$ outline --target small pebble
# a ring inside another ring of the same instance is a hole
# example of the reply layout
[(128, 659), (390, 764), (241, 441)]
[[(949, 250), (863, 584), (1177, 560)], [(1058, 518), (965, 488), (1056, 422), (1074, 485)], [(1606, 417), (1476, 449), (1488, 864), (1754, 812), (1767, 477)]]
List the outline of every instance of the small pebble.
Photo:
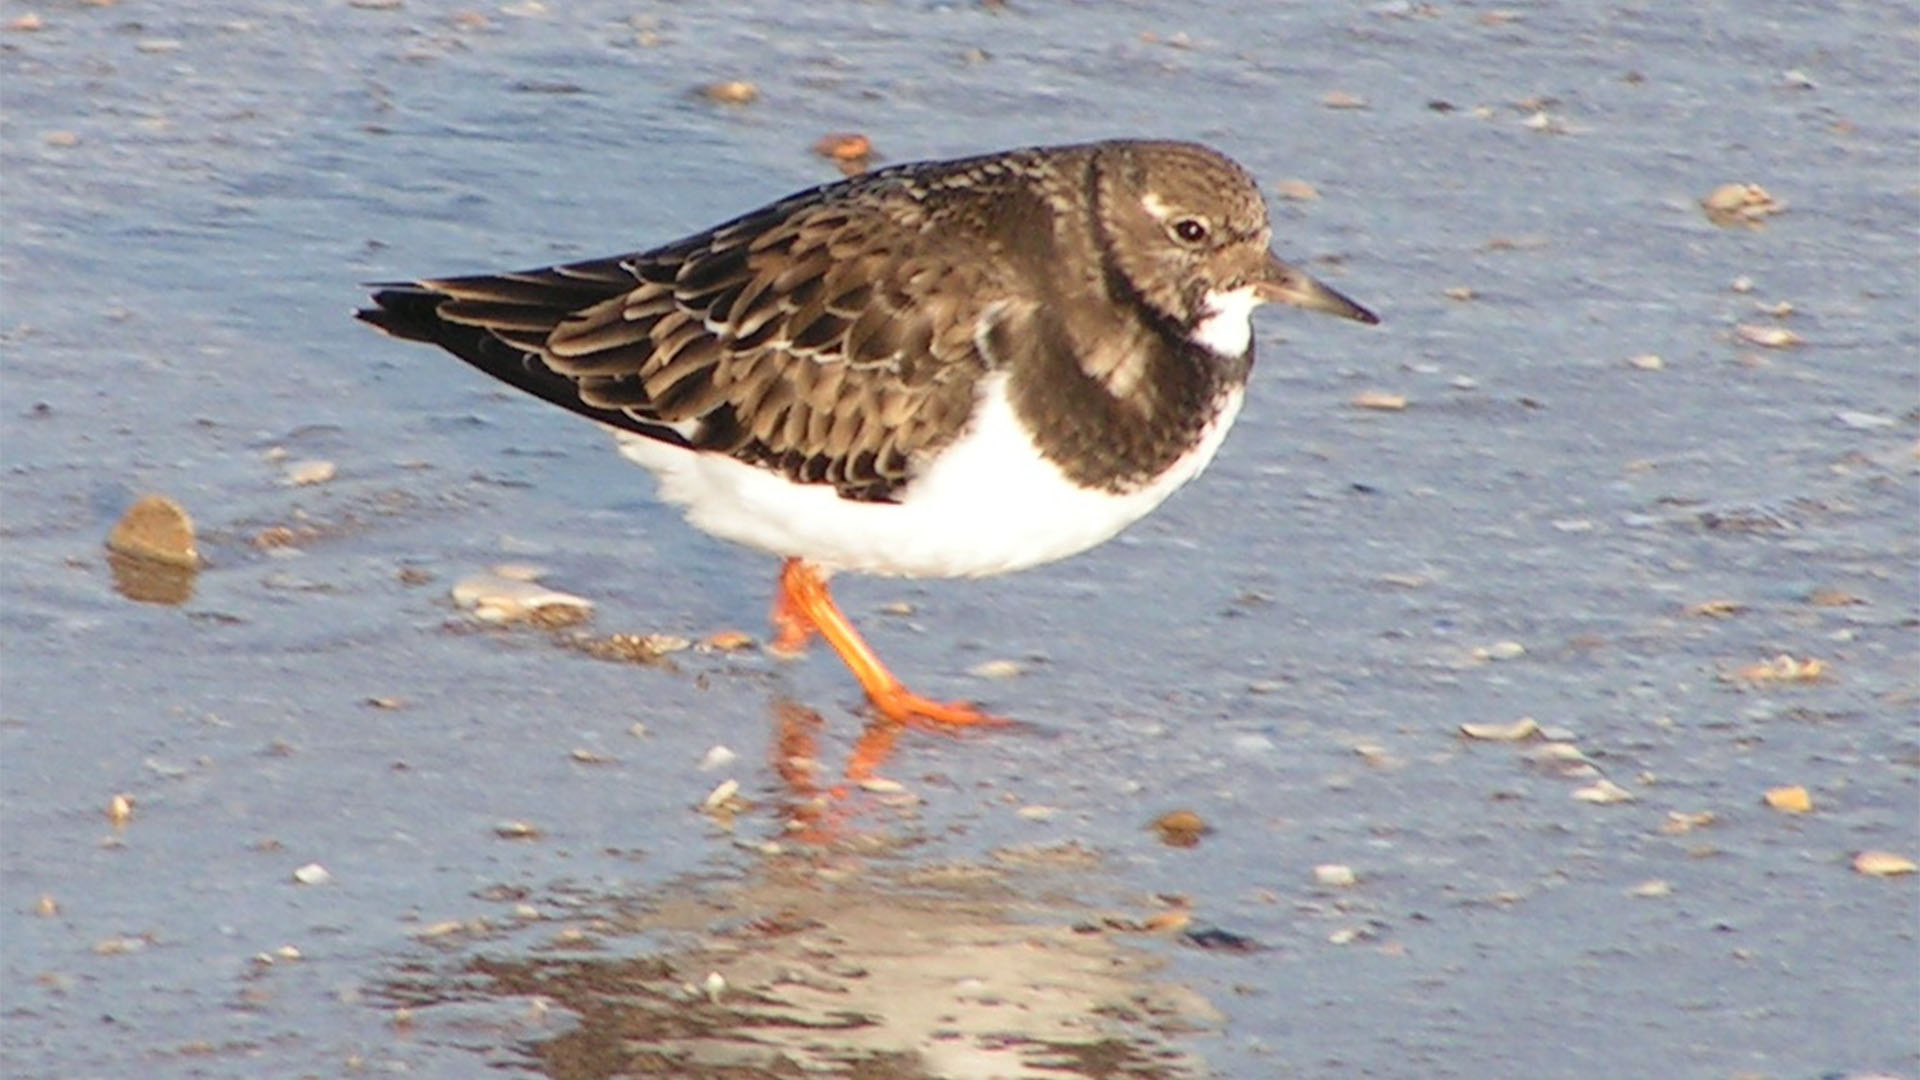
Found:
[(1664, 369), (1665, 363), (1661, 356), (1649, 353), (1636, 355), (1628, 358), (1626, 362), (1630, 366), (1636, 369), (1646, 371), (1658, 371)]
[(1637, 898), (1659, 898), (1669, 896), (1673, 891), (1671, 883), (1665, 880), (1653, 879), (1636, 885), (1628, 891), (1628, 895)]
[(1053, 818), (1057, 813), (1057, 809), (1051, 806), (1039, 805), (1028, 805), (1020, 808), (1015, 812), (1023, 819), (1035, 821), (1043, 821)]
[(185, 510), (175, 501), (163, 495), (151, 494), (139, 499), (126, 511), (109, 536), (106, 544), (110, 550), (131, 558), (152, 560), (170, 565), (191, 568), (198, 567), (200, 560), (195, 546), (193, 525)]
[(699, 93), (709, 100), (720, 104), (738, 106), (752, 103), (760, 98), (760, 92), (755, 84), (741, 80), (729, 80), (707, 84), (699, 88)]
[(1520, 741), (1534, 737), (1540, 733), (1540, 726), (1532, 717), (1522, 717), (1510, 723), (1462, 723), (1459, 730), (1469, 738), (1490, 741)]
[(710, 772), (725, 768), (737, 760), (738, 755), (729, 748), (723, 745), (715, 745), (708, 749), (703, 756), (698, 766), (701, 772)]
[(1795, 785), (1775, 787), (1767, 791), (1764, 796), (1765, 805), (1779, 812), (1791, 814), (1805, 814), (1813, 811), (1813, 804), (1809, 793), (1805, 787)]
[(1196, 846), (1202, 837), (1212, 831), (1211, 826), (1195, 811), (1180, 809), (1161, 815), (1151, 823), (1151, 828), (1156, 832), (1163, 843), (1173, 847), (1188, 848)]
[(122, 826), (128, 823), (133, 817), (134, 805), (134, 797), (124, 794), (116, 794), (110, 799), (107, 815), (110, 822), (116, 826)]

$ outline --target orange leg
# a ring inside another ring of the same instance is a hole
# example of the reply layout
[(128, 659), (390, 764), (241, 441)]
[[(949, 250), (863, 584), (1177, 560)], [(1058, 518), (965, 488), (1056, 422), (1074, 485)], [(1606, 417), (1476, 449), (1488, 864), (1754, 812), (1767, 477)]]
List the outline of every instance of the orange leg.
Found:
[(822, 635), (848, 666), (881, 716), (896, 724), (911, 724), (940, 728), (1005, 723), (967, 703), (940, 703), (912, 693), (885, 667), (831, 599), (824, 576), (815, 567), (798, 558), (787, 559), (782, 570), (779, 595), (773, 611), (778, 635), (770, 647), (776, 651), (801, 648), (813, 631)]
[(803, 653), (816, 631), (815, 623), (796, 605), (791, 590), (786, 586), (787, 576), (795, 572), (793, 568), (801, 562), (797, 559), (788, 559), (782, 574), (782, 586), (776, 594), (770, 616), (770, 620), (776, 632), (774, 639), (767, 646), (769, 651), (779, 657), (790, 659), (797, 657)]

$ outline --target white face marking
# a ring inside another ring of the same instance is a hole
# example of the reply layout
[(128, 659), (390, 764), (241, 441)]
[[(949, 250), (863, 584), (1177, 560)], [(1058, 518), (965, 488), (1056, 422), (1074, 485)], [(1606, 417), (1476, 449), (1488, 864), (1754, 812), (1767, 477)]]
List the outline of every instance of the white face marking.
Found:
[(1192, 331), (1191, 340), (1224, 357), (1237, 358), (1245, 355), (1250, 347), (1252, 338), (1251, 313), (1262, 302), (1252, 285), (1229, 291), (1210, 291), (1205, 298), (1204, 313)]
[(802, 556), (831, 569), (920, 577), (982, 576), (1022, 569), (1070, 556), (1099, 544), (1151, 511), (1210, 462), (1238, 413), (1242, 394), (1229, 393), (1199, 443), (1159, 478), (1120, 496), (1078, 487), (1041, 455), (1017, 420), (1006, 394), (1004, 373), (982, 380), (980, 406), (971, 428), (914, 481), (897, 504), (843, 501), (829, 485), (795, 485), (779, 474), (717, 454), (702, 454), (629, 433), (616, 433), (624, 455), (657, 473), (662, 500), (684, 506), (689, 522), (713, 535), (784, 556)]
[(1147, 192), (1140, 200), (1142, 207), (1155, 219), (1164, 222), (1173, 210), (1153, 192)]

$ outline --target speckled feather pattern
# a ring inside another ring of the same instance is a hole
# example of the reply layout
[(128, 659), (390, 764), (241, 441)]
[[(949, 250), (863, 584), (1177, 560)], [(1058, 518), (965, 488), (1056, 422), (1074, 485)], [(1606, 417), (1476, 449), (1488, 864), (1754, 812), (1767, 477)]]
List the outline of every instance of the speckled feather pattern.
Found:
[(367, 318), (402, 336), (438, 341), (486, 371), (604, 422), (777, 470), (796, 482), (829, 484), (847, 498), (889, 500), (966, 427), (980, 378), (998, 365), (1014, 369), (1016, 406), (1039, 432), (1043, 452), (1076, 477), (1118, 489), (1143, 483), (1191, 445), (1223, 391), (1245, 379), (1248, 357), (1215, 358), (1187, 341), (1203, 291), (1177, 273), (1192, 252), (1167, 260), (1165, 229), (1138, 206), (1149, 187), (1218, 218), (1220, 241), (1265, 252), (1267, 218), (1253, 182), (1237, 165), (1208, 149), (1187, 144), (1121, 142), (1012, 152), (951, 162), (899, 166), (797, 194), (702, 233), (649, 252), (517, 273), (434, 279), (383, 289)]

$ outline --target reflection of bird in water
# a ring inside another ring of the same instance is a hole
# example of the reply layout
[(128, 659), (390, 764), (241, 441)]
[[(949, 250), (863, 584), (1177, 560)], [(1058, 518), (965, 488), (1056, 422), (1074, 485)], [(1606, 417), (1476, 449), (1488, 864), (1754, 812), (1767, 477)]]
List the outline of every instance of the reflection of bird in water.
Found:
[[(473, 1019), (488, 1001), (505, 1007), (532, 997), (547, 1004), (544, 1033), (503, 1024), (500, 1036), (532, 1054), (547, 1075), (578, 1080), (603, 1077), (748, 1080), (819, 1076), (906, 1080), (1061, 1080), (1062, 1076), (1167, 1080), (1208, 1075), (1203, 1062), (1179, 1039), (1220, 1024), (1217, 1010), (1190, 988), (1164, 981), (1151, 954), (1109, 934), (1074, 926), (1089, 914), (1065, 899), (1051, 904), (1031, 898), (1085, 893), (1095, 857), (1074, 846), (1000, 853), (990, 864), (896, 865), (883, 860), (826, 868), (808, 856), (776, 855), (740, 883), (710, 890), (686, 883), (640, 897), (566, 901), (589, 931), (583, 935), (538, 923), (542, 935), (567, 947), (538, 946), (507, 954), (495, 940), (445, 978), (419, 970), (386, 986), (382, 996), (408, 1007), (414, 1039), (471, 1049), (483, 1038)], [(572, 1017), (572, 1026), (556, 1031), (555, 1012)]]

